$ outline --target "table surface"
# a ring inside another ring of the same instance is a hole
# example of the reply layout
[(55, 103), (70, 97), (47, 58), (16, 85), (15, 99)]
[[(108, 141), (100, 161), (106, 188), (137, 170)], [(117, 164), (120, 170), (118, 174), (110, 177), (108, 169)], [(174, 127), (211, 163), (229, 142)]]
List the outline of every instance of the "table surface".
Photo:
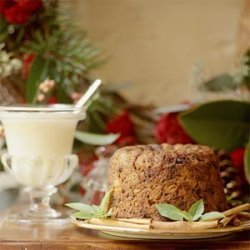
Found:
[(121, 250), (124, 249), (172, 249), (245, 249), (250, 250), (250, 231), (246, 231), (229, 235), (229, 236), (217, 238), (198, 240), (159, 240), (149, 241), (135, 240), (124, 238), (116, 238), (90, 230), (80, 228), (70, 225), (20, 225), (11, 223), (6, 220), (8, 212), (0, 215), (0, 250), (21, 250), (36, 250), (40, 249), (53, 250), (63, 250), (68, 249), (72, 250), (85, 249), (106, 249), (110, 250), (117, 249)]

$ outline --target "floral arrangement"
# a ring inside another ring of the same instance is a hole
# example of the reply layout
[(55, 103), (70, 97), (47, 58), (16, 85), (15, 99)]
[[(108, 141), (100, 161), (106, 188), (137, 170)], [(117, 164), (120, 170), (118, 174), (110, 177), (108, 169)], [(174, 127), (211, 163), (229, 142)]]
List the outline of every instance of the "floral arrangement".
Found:
[[(55, 80), (57, 86), (48, 94), (56, 101), (64, 103), (68, 103), (72, 101), (71, 97), (76, 92), (81, 92), (88, 86), (90, 79), (87, 73), (101, 62), (97, 59), (98, 49), (93, 47), (88, 40), (85, 32), (78, 29), (68, 20), (66, 15), (58, 10), (58, 2), (54, 0), (0, 0), (0, 36), (1, 52), (5, 54), (5, 57), (13, 57), (12, 61), (19, 64), (15, 68), (15, 72), (10, 71), (0, 76), (5, 78), (8, 77), (12, 82), (16, 83), (16, 87), (22, 95), (24, 102), (33, 103), (44, 103), (46, 100), (40, 100), (36, 99), (36, 92), (39, 83), (49, 79)], [(8, 63), (9, 69), (12, 64)], [(1, 68), (5, 65), (0, 64)]]
[[(86, 32), (81, 30), (74, 26), (68, 18), (67, 14), (58, 9), (58, 0), (0, 0), (0, 85), (13, 85), (20, 95), (23, 103), (51, 104), (54, 103), (75, 103), (85, 91), (93, 80), (91, 76), (91, 70), (100, 65), (103, 61), (100, 57), (100, 51), (91, 44), (87, 37)], [(135, 120), (137, 125), (147, 120), (150, 122), (151, 118), (148, 111), (152, 109), (152, 107), (143, 108), (137, 105), (132, 105), (110, 86), (101, 88), (99, 96), (89, 103), (87, 121), (83, 124), (78, 129), (98, 133), (114, 133), (118, 132), (114, 124), (121, 124), (122, 133), (117, 141), (118, 144), (123, 144), (139, 142), (143, 142), (151, 139), (146, 136), (142, 139), (137, 138), (136, 131), (141, 129), (132, 128), (130, 119)], [(123, 117), (121, 121), (111, 120), (120, 115)], [(126, 131), (128, 126), (130, 126), (130, 130)]]
[[(68, 182), (61, 186), (59, 191), (64, 202), (73, 198), (77, 195), (85, 197), (88, 189), (93, 189), (90, 199), (92, 203), (98, 203), (105, 190), (99, 184), (104, 185), (105, 173), (101, 170), (107, 166), (109, 157), (116, 148), (127, 145), (153, 143), (199, 143), (208, 145), (218, 149), (226, 149), (234, 166), (243, 174), (243, 155), (245, 155), (245, 172), (249, 181), (250, 176), (249, 163), (249, 146), (246, 146), (249, 138), (249, 104), (240, 102), (218, 102), (214, 104), (202, 105), (188, 111), (180, 112), (175, 112), (159, 115), (155, 113), (153, 106), (141, 106), (128, 102), (117, 90), (117, 85), (109, 85), (102, 87), (98, 95), (88, 104), (87, 119), (79, 125), (74, 147), (80, 158), (80, 171), (71, 178)], [(81, 30), (72, 24), (66, 13), (58, 9), (58, 0), (0, 0), (0, 86), (11, 86), (20, 95), (17, 102), (39, 104), (66, 103), (75, 103), (93, 80), (91, 74), (93, 69), (100, 66), (104, 61), (100, 56), (100, 51), (88, 40), (86, 32)], [(240, 69), (234, 76), (227, 74), (214, 78), (202, 83), (202, 89), (209, 91), (224, 91), (228, 89), (240, 89), (249, 90), (250, 68), (250, 52), (248, 51), (243, 58)], [(224, 133), (223, 141), (217, 131), (223, 132), (225, 128), (228, 133)], [(221, 124), (221, 120), (228, 120), (228, 123)], [(228, 114), (234, 117), (231, 123)], [(240, 135), (234, 141), (235, 133)], [(101, 144), (106, 147), (98, 148)], [(236, 116), (240, 111), (241, 116)], [(235, 127), (235, 122), (240, 125)], [(2, 139), (5, 134), (1, 133)]]
[[(100, 50), (91, 44), (87, 37), (86, 32), (73, 25), (69, 19), (67, 13), (59, 9), (57, 0), (0, 0), (0, 87), (10, 87), (19, 95), (15, 102), (19, 103), (36, 104), (71, 103), (76, 102), (92, 81), (91, 71), (103, 63), (103, 59), (100, 59)], [(130, 103), (120, 95), (112, 85), (102, 86), (97, 96), (88, 104), (87, 119), (79, 125), (74, 148), (80, 157), (82, 166), (88, 161), (95, 159), (95, 151), (97, 146), (113, 143), (118, 146), (128, 145), (138, 143), (147, 143), (153, 141), (152, 126), (152, 106), (144, 107)], [(84, 192), (79, 185), (81, 177), (74, 176), (72, 180), (67, 183), (67, 190), (75, 190)], [(0, 103), (10, 104), (14, 101), (2, 100), (0, 95)], [(65, 192), (62, 186), (61, 192)], [(5, 136), (2, 132), (1, 137)]]

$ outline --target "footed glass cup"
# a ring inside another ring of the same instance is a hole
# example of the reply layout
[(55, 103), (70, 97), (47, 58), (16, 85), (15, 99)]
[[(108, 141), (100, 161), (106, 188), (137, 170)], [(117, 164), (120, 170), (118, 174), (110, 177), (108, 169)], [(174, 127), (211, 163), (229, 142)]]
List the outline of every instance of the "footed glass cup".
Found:
[(68, 215), (55, 210), (50, 205), (50, 197), (58, 190), (55, 186), (64, 182), (70, 177), (74, 169), (78, 163), (78, 157), (71, 154), (75, 130), (78, 121), (85, 119), (85, 111), (73, 107), (69, 105), (54, 105), (52, 106), (27, 106), (5, 107), (0, 107), (0, 119), (3, 124), (5, 132), (8, 153), (4, 154), (1, 159), (5, 169), (13, 175), (19, 183), (25, 186), (25, 191), (28, 192), (31, 199), (31, 203), (28, 209), (9, 216), (9, 220), (19, 223), (44, 224), (57, 223), (68, 223)]

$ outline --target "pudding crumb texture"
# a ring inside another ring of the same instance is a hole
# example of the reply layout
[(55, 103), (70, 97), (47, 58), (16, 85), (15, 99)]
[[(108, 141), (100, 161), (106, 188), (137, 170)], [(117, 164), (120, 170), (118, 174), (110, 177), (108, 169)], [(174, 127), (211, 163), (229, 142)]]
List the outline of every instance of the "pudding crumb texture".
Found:
[(214, 211), (223, 211), (228, 208), (219, 171), (218, 160), (216, 155), (213, 150), (206, 146), (194, 145), (173, 145), (164, 144), (160, 145), (142, 145), (125, 147), (117, 150), (111, 159), (109, 169), (109, 189), (113, 189), (112, 214), (112, 218), (150, 218), (158, 220), (167, 220), (160, 216), (154, 205), (162, 202), (172, 204), (183, 210), (188, 211), (191, 205), (200, 199), (203, 199), (205, 207), (205, 212)]

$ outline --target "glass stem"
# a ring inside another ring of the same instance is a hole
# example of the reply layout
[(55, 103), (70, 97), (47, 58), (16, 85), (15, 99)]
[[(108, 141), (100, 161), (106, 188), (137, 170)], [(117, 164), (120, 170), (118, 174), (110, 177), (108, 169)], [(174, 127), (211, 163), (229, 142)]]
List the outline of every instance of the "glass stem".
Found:
[(57, 190), (58, 189), (52, 186), (48, 186), (44, 188), (29, 188), (25, 190), (29, 192), (29, 193), (31, 201), (31, 204), (29, 208), (30, 213), (43, 216), (52, 216), (52, 217), (56, 216), (57, 212), (53, 209), (51, 208), (50, 203), (50, 199), (53, 194), (56, 193)]

